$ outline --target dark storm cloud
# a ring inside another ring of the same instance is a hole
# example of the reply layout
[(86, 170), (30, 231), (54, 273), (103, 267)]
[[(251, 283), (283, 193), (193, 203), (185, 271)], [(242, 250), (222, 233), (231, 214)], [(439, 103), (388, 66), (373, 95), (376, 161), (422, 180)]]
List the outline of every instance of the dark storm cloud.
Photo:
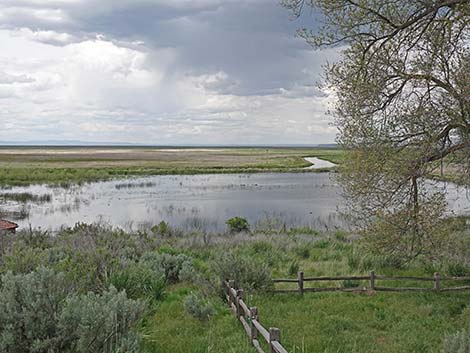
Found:
[[(54, 31), (68, 34), (60, 40), (51, 35), (38, 36), (37, 40), (51, 44), (62, 45), (99, 34), (116, 41), (143, 41), (149, 51), (164, 47), (174, 48), (180, 54), (170, 70), (198, 75), (221, 71), (230, 76), (230, 82), (214, 83), (211, 88), (220, 90), (221, 94), (228, 93), (240, 95), (266, 95), (278, 93), (280, 89), (291, 90), (295, 85), (310, 84), (317, 78), (319, 66), (325, 59), (324, 55), (316, 54), (300, 39), (295, 38), (296, 29), (308, 22), (312, 25), (311, 17), (293, 21), (288, 11), (281, 6), (277, 0), (237, 1), (208, 0), (204, 1), (182, 1), (174, 0), (158, 1), (144, 0), (93, 1), (89, 0), (51, 1), (8, 1), (2, 2), (9, 16), (2, 20), (4, 26), (29, 28), (34, 31)], [(306, 73), (305, 68), (314, 68), (316, 72)], [(160, 59), (156, 53), (154, 60)]]

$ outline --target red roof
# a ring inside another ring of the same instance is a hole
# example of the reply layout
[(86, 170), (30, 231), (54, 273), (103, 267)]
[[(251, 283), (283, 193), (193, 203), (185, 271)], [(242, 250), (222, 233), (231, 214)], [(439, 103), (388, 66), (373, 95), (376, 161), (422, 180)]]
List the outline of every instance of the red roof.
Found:
[(17, 224), (6, 220), (0, 220), (0, 230), (14, 230), (19, 227)]

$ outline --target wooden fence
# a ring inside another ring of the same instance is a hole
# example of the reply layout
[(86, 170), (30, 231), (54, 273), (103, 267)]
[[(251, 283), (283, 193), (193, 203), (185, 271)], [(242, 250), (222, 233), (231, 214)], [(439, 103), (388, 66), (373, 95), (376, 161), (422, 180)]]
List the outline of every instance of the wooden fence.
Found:
[(269, 328), (269, 330), (262, 326), (259, 320), (259, 313), (256, 307), (250, 307), (243, 301), (243, 289), (235, 289), (235, 284), (233, 280), (224, 281), (224, 287), (226, 298), (230, 307), (237, 318), (242, 324), (251, 344), (255, 347), (258, 353), (265, 353), (260, 343), (259, 338), (264, 339), (269, 347), (269, 353), (287, 353), (286, 349), (281, 344), (281, 336), (279, 328)]
[[(437, 272), (431, 277), (397, 276), (388, 276), (376, 275), (373, 270), (368, 276), (341, 276), (305, 277), (303, 272), (299, 272), (297, 279), (273, 279), (274, 283), (297, 283), (297, 289), (274, 289), (273, 293), (298, 293), (302, 295), (306, 292), (321, 292), (338, 291), (351, 292), (384, 291), (396, 292), (409, 291), (428, 291), (439, 292), (462, 291), (470, 290), (470, 285), (457, 287), (442, 287), (441, 284), (446, 281), (453, 281), (460, 282), (465, 281), (470, 282), (470, 277), (442, 277)], [(282, 346), (280, 330), (276, 328), (265, 329), (260, 322), (258, 309), (255, 307), (249, 307), (244, 301), (244, 293), (243, 289), (236, 289), (234, 280), (224, 281), (224, 290), (227, 301), (231, 309), (241, 323), (248, 337), (250, 342), (256, 349), (258, 353), (265, 353), (260, 343), (260, 338), (265, 340), (269, 348), (269, 353), (287, 353), (287, 350)], [(305, 282), (327, 282), (330, 281), (367, 281), (367, 287), (319, 287), (315, 288), (309, 287), (305, 288)], [(378, 281), (414, 281), (433, 282), (433, 287), (384, 287), (376, 285)]]
[[(431, 277), (396, 276), (386, 276), (376, 275), (373, 271), (367, 276), (347, 276), (325, 277), (304, 277), (304, 272), (299, 272), (297, 279), (273, 279), (273, 283), (297, 283), (297, 289), (274, 289), (273, 293), (297, 293), (302, 294), (306, 292), (318, 292), (339, 291), (350, 292), (373, 291), (388, 291), (392, 292), (413, 291), (432, 291), (436, 292), (459, 291), (463, 291), (470, 290), (470, 286), (450, 287), (442, 287), (441, 283), (445, 281), (470, 281), (470, 277), (441, 277), (437, 272)], [(305, 288), (305, 282), (324, 282), (327, 281), (368, 281), (367, 287), (327, 287)], [(389, 287), (377, 286), (377, 281), (418, 281), (433, 282), (433, 287)]]

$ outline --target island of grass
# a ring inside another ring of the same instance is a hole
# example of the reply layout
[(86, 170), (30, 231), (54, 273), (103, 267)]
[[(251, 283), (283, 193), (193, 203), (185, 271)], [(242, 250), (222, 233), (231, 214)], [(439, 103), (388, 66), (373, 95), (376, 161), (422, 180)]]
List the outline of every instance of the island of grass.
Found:
[(0, 151), (0, 185), (57, 184), (80, 183), (132, 176), (167, 175), (229, 173), (286, 172), (312, 172), (325, 170), (312, 170), (302, 169), (312, 165), (303, 158), (308, 157), (317, 157), (339, 165), (345, 157), (345, 151), (335, 148), (162, 148), (140, 147), (2, 147)]

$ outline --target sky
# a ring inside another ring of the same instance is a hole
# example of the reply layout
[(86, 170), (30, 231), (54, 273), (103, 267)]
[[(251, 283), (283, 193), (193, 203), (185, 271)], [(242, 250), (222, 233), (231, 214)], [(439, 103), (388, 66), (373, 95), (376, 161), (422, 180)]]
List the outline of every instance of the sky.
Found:
[(333, 99), (331, 94), (318, 88), (323, 65), (338, 58), (336, 50), (315, 51), (295, 33), (302, 26), (315, 27), (315, 16), (309, 12), (297, 20), (276, 0), (0, 0), (0, 141), (71, 141), (149, 144), (153, 145), (226, 144), (321, 144), (334, 142), (336, 130), (326, 112)]

